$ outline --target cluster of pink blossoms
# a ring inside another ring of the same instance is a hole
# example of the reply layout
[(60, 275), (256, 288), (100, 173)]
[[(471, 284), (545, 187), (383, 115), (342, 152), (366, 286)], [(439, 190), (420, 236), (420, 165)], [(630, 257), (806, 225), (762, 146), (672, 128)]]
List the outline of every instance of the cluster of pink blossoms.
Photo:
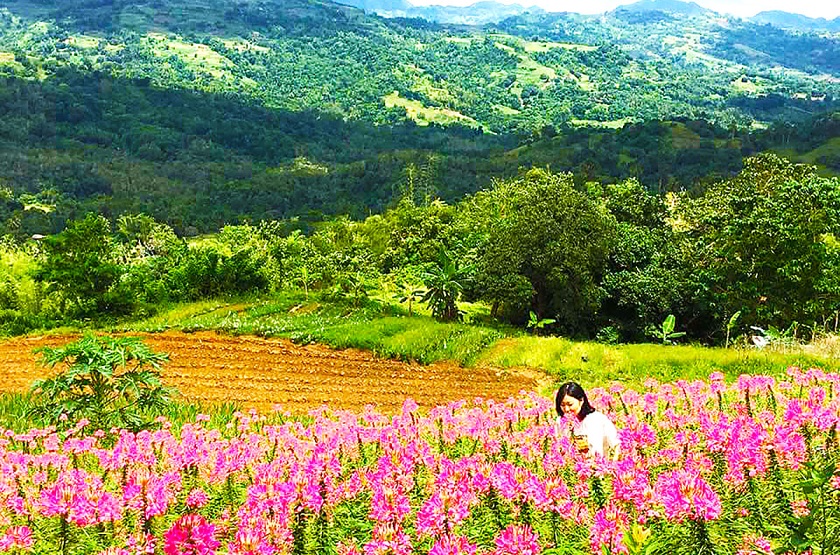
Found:
[[(765, 537), (757, 516), (767, 519), (766, 508), (753, 506), (769, 497), (792, 518), (808, 519), (813, 510), (808, 499), (790, 486), (815, 459), (837, 455), (840, 377), (815, 370), (790, 369), (786, 382), (763, 376), (743, 376), (730, 386), (716, 373), (707, 381), (647, 382), (644, 392), (616, 387), (591, 391), (592, 402), (619, 426), (623, 456), (616, 462), (580, 455), (571, 439), (556, 431), (553, 401), (531, 393), (503, 402), (481, 400), (453, 403), (422, 414), (410, 400), (399, 414), (388, 416), (369, 409), (360, 414), (320, 408), (301, 421), (282, 414), (237, 413), (234, 421), (221, 429), (210, 428), (205, 414), (181, 426), (162, 419), (157, 431), (101, 433), (80, 422), (62, 433), (54, 428), (0, 432), (0, 551), (15, 553), (49, 552), (69, 547), (82, 536), (98, 543), (101, 555), (212, 555), (281, 555), (324, 547), (343, 555), (536, 555), (556, 547), (621, 554), (656, 530), (698, 529), (742, 555), (776, 552), (785, 538)], [(826, 480), (832, 492), (840, 486), (840, 475)]]

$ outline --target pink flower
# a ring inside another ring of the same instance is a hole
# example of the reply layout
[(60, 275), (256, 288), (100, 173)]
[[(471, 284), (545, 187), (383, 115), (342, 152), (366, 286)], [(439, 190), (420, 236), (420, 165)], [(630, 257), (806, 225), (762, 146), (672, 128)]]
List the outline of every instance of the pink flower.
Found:
[(219, 544), (215, 537), (215, 527), (207, 522), (203, 516), (191, 513), (180, 517), (165, 534), (164, 554), (169, 555), (212, 555)]
[(127, 540), (127, 547), (131, 555), (152, 555), (155, 553), (156, 541), (155, 537), (151, 534), (139, 534), (130, 536)]
[(406, 398), (402, 406), (402, 415), (405, 417), (415, 412), (419, 407), (417, 403), (411, 398)]
[(361, 551), (360, 551), (354, 541), (350, 539), (346, 539), (339, 542), (336, 547), (336, 551), (337, 555), (361, 555)]
[(743, 539), (741, 546), (736, 555), (772, 555), (773, 553), (772, 546), (769, 540), (760, 535), (751, 533), (746, 535)]
[(791, 502), (791, 508), (794, 515), (798, 517), (804, 517), (809, 515), (810, 511), (806, 500), (795, 500)]
[(111, 522), (115, 522), (122, 519), (122, 504), (118, 498), (109, 492), (104, 492), (97, 502), (98, 523)]
[(476, 497), (466, 479), (462, 478), (454, 482), (461, 487), (451, 487), (440, 486), (423, 504), (417, 514), (417, 522), (416, 526), (418, 533), (433, 536), (449, 533), (457, 525), (469, 516), (471, 503)]
[(459, 536), (445, 536), (435, 542), (429, 552), (429, 555), (476, 555), (478, 547), (470, 542), (467, 538)]
[(595, 513), (590, 531), (590, 543), (593, 553), (626, 554), (628, 551), (624, 543), (623, 538), (624, 531), (628, 524), (628, 516), (611, 503), (609, 506), (599, 510)]
[(493, 553), (495, 555), (537, 555), (541, 553), (541, 549), (538, 537), (528, 525), (511, 525), (498, 534), (495, 539), (496, 549)]
[(101, 480), (81, 470), (69, 470), (62, 473), (54, 484), (42, 490), (39, 500), (41, 514), (47, 517), (60, 516), (72, 523), (81, 526), (86, 526), (92, 524), (96, 521), (96, 502), (94, 498), (101, 487)]
[(658, 478), (655, 486), (655, 490), (665, 510), (665, 514), (668, 518), (679, 522), (687, 518), (694, 520), (714, 520), (720, 516), (722, 509), (720, 498), (698, 473), (686, 470), (677, 470), (661, 474)]
[(0, 551), (7, 551), (13, 549), (28, 550), (32, 547), (33, 541), (31, 529), (27, 526), (11, 526), (6, 531), (4, 535), (0, 539)]
[(411, 510), (410, 502), (407, 493), (414, 480), (406, 469), (398, 467), (386, 457), (382, 457), (375, 472), (371, 473), (368, 478), (372, 492), (370, 518), (379, 523), (402, 523)]
[(411, 555), (413, 551), (411, 540), (401, 527), (391, 524), (378, 524), (374, 526), (371, 541), (364, 545), (364, 551), (365, 555)]
[(257, 527), (246, 526), (239, 528), (233, 541), (228, 548), (229, 555), (273, 555), (276, 551), (268, 542), (262, 529)]
[(207, 494), (204, 490), (199, 488), (195, 488), (189, 492), (185, 502), (186, 506), (191, 509), (197, 509), (205, 506), (209, 500), (209, 496)]

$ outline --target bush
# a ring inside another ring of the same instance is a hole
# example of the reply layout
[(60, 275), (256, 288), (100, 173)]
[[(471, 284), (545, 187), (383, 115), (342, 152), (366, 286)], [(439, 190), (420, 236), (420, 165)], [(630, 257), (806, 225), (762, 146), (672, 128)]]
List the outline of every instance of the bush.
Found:
[(268, 290), (269, 281), (262, 271), (264, 260), (249, 248), (237, 251), (229, 256), (222, 253), (214, 247), (200, 246), (191, 249), (181, 264), (172, 270), (169, 276), (172, 292), (177, 299), (194, 300), (202, 298)]
[(50, 327), (56, 323), (44, 315), (28, 313), (11, 309), (4, 309), (0, 311), (0, 335), (7, 336), (11, 336), (22, 335), (37, 329), (45, 329)]
[(35, 351), (42, 355), (42, 363), (51, 368), (66, 364), (66, 368), (52, 378), (36, 381), (31, 388), (34, 398), (33, 413), (58, 426), (87, 418), (95, 428), (107, 430), (113, 427), (127, 428), (135, 431), (147, 427), (159, 411), (167, 406), (171, 392), (161, 384), (159, 370), (167, 355), (154, 352), (137, 337), (101, 337), (88, 334), (78, 341), (59, 348), (43, 347)]

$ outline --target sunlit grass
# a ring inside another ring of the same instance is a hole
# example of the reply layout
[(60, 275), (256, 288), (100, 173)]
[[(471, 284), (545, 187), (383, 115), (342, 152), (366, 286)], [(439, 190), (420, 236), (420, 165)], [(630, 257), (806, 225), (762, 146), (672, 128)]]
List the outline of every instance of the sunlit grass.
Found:
[[(285, 293), (275, 298), (252, 303), (210, 301), (178, 305), (146, 320), (126, 324), (121, 330), (151, 332), (173, 329), (189, 332), (215, 330), (225, 333), (287, 338), (299, 343), (322, 343), (335, 348), (358, 348), (370, 350), (381, 356), (424, 363), (447, 360), (468, 364), (473, 363), (489, 345), (504, 337), (505, 333), (489, 327), (458, 323), (444, 323), (422, 314), (407, 317), (407, 307), (394, 303), (370, 300), (355, 306), (350, 301), (330, 302), (306, 298), (303, 294)], [(468, 306), (469, 318), (480, 318), (486, 311), (481, 306)]]
[(471, 118), (453, 110), (442, 108), (428, 107), (424, 105), (419, 101), (401, 97), (396, 90), (390, 94), (386, 95), (382, 99), (386, 107), (390, 108), (396, 106), (401, 107), (406, 109), (407, 116), (413, 120), (419, 125), (423, 126), (432, 123), (446, 124), (457, 123), (472, 126), (477, 126), (477, 122)]
[[(464, 306), (470, 323), (443, 323), (423, 314), (408, 317), (406, 307), (389, 300), (393, 295), (354, 303), (348, 299), (336, 301), (291, 290), (269, 298), (206, 301), (174, 305), (145, 320), (130, 322), (102, 332), (155, 332), (170, 329), (186, 331), (205, 331), (287, 338), (298, 343), (317, 343), (337, 348), (361, 348), (383, 357), (426, 364), (441, 361), (449, 361), (470, 366), (489, 366), (512, 372), (526, 371), (537, 380), (540, 394), (551, 395), (559, 381), (576, 380), (586, 387), (605, 386), (617, 381), (629, 387), (641, 388), (649, 377), (661, 381), (705, 379), (713, 372), (720, 371), (731, 381), (743, 373), (781, 376), (789, 366), (819, 367), (829, 371), (840, 371), (840, 339), (834, 335), (803, 346), (797, 345), (761, 350), (746, 348), (713, 348), (691, 345), (640, 344), (612, 345), (554, 337), (533, 336), (518, 328), (499, 326), (489, 323), (486, 307), (479, 304)], [(0, 396), (0, 426), (23, 432), (38, 419), (26, 413), (31, 397), (18, 394)], [(237, 406), (205, 407), (176, 398), (164, 414), (176, 424), (193, 421), (200, 412), (228, 421)], [(62, 328), (48, 333), (68, 334), (80, 333), (77, 328)]]
[(712, 372), (721, 371), (731, 380), (743, 373), (765, 373), (780, 375), (790, 366), (819, 367), (828, 370), (839, 370), (840, 365), (835, 358), (799, 351), (786, 353), (766, 350), (710, 348), (701, 346), (646, 344), (608, 345), (591, 342), (579, 342), (553, 337), (522, 336), (504, 339), (485, 351), (479, 359), (480, 363), (509, 367), (524, 366), (546, 370), (556, 381), (575, 380), (597, 385), (606, 385), (615, 380), (639, 387), (648, 377), (662, 381), (704, 379)]
[(508, 369), (523, 368), (545, 372), (550, 381), (576, 380), (591, 386), (619, 381), (639, 388), (648, 377), (662, 381), (704, 379), (712, 372), (721, 371), (731, 380), (743, 373), (767, 373), (780, 376), (788, 366), (819, 367), (829, 370), (838, 370), (836, 342), (824, 342), (819, 345), (789, 348), (787, 352), (744, 348), (729, 349), (687, 345), (638, 344), (612, 345), (554, 337), (540, 337), (526, 334), (523, 330), (480, 323), (489, 318), (481, 305), (466, 305), (466, 316), (471, 323), (443, 323), (423, 314), (407, 315), (407, 307), (385, 297), (363, 301), (356, 305), (351, 300), (332, 301), (299, 292), (285, 292), (275, 297), (261, 300), (209, 301), (174, 306), (154, 317), (128, 325), (125, 330), (154, 331), (173, 329), (188, 331), (205, 331), (287, 338), (298, 343), (320, 343), (336, 348), (361, 348), (383, 357), (426, 363), (446, 360), (468, 365), (489, 365)]
[(132, 331), (157, 332), (169, 329), (179, 329), (183, 327), (185, 322), (191, 321), (204, 315), (217, 311), (230, 304), (226, 302), (217, 300), (206, 300), (192, 303), (179, 303), (159, 312), (155, 315), (138, 322), (134, 322), (124, 326)]
[(5, 393), (0, 396), (0, 428), (9, 429), (19, 432), (24, 432), (35, 426), (40, 427), (48, 424), (31, 414), (32, 398), (31, 394), (27, 393)]

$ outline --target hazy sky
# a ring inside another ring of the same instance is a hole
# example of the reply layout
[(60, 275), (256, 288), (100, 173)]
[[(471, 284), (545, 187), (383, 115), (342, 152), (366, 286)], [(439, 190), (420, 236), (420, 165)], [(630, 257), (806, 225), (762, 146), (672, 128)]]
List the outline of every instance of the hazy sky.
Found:
[[(779, 10), (802, 14), (812, 17), (823, 17), (830, 19), (840, 16), (840, 1), (812, 0), (793, 2), (789, 0), (695, 0), (697, 4), (709, 9), (742, 17), (752, 16), (759, 12), (769, 10)], [(576, 0), (495, 0), (507, 4), (516, 3), (526, 6), (536, 5), (548, 11), (567, 11), (581, 13), (600, 13), (613, 9), (619, 5), (633, 3), (633, 0), (590, 0), (583, 2)], [(418, 6), (433, 5), (453, 5), (466, 6), (474, 3), (478, 0), (408, 0), (414, 5)]]

